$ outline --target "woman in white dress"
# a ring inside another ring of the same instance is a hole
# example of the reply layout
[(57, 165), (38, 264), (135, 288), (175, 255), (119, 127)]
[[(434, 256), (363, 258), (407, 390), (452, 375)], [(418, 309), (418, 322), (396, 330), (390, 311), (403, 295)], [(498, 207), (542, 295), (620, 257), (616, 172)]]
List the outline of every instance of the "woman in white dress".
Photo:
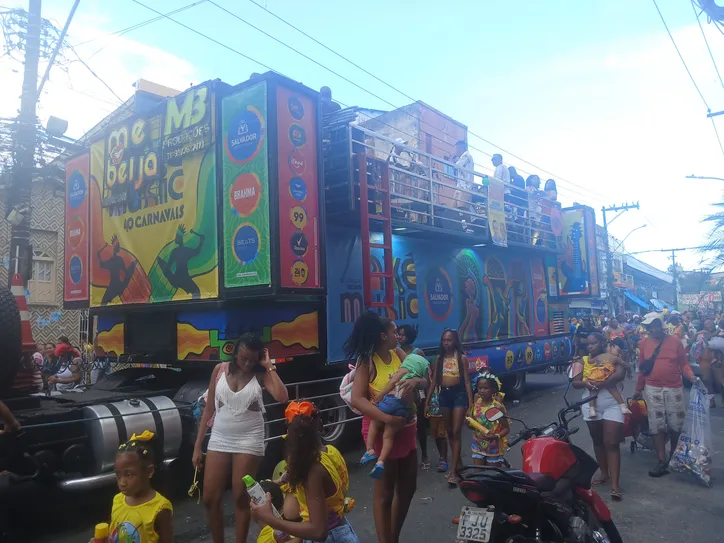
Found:
[(208, 427), (212, 427), (204, 468), (204, 490), (203, 495), (213, 543), (224, 543), (222, 497), (231, 475), (235, 507), (236, 525), (236, 543), (243, 543), (247, 541), (250, 519), (249, 497), (242, 479), (245, 475), (255, 476), (264, 454), (264, 429), (262, 385), (277, 402), (285, 403), (288, 399), (288, 393), (276, 370), (262, 341), (255, 334), (247, 333), (240, 337), (236, 343), (232, 361), (216, 365), (211, 377), (205, 410), (201, 419), (193, 456), (193, 465), (200, 469), (203, 461), (202, 446)]

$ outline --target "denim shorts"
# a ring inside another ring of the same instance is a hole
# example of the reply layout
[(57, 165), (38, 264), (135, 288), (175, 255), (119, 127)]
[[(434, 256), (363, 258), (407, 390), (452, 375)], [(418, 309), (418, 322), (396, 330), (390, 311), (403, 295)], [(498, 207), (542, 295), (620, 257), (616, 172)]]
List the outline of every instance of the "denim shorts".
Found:
[(465, 387), (463, 383), (449, 387), (441, 387), (439, 395), (439, 405), (441, 409), (468, 408), (468, 395)]
[[(345, 523), (329, 531), (327, 537), (324, 541), (324, 543), (360, 543), (360, 540), (349, 522), (345, 518)], [(313, 543), (311, 540), (304, 540), (304, 543)]]
[(401, 399), (392, 394), (387, 394), (376, 406), (384, 413), (393, 416), (398, 416), (408, 418), (413, 411), (411, 406), (407, 404)]

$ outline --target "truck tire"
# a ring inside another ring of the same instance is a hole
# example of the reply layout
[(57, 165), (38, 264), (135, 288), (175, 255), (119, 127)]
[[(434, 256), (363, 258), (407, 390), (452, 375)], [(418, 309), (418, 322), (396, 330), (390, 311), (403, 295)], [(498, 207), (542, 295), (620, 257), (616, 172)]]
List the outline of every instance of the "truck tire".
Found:
[(331, 445), (339, 449), (344, 448), (353, 441), (354, 436), (361, 437), (361, 423), (358, 421), (350, 421), (356, 416), (338, 394), (334, 394), (318, 400), (318, 407), (321, 412), (322, 421), (325, 426), (322, 438), (324, 443)]
[(22, 355), (22, 345), (20, 313), (13, 295), (4, 285), (0, 290), (0, 332), (0, 367), (0, 397), (2, 397), (11, 389), (15, 375), (20, 364)]
[(505, 393), (507, 398), (514, 400), (522, 400), (525, 392), (526, 376), (526, 372), (516, 372), (503, 378), (503, 390)]

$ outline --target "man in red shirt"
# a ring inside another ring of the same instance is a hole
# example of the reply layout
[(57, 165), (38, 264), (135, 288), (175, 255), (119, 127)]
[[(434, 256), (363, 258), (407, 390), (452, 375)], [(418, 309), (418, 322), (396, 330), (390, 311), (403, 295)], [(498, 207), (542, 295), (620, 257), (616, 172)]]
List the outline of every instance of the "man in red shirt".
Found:
[(648, 313), (641, 324), (647, 328), (648, 336), (640, 341), (639, 369), (644, 361), (653, 357), (658, 349), (658, 353), (649, 374), (645, 376), (643, 371), (639, 372), (634, 398), (641, 398), (642, 391), (646, 391), (649, 425), (649, 429), (652, 435), (659, 461), (656, 467), (649, 471), (650, 477), (660, 477), (668, 473), (668, 462), (671, 456), (666, 454), (666, 435), (670, 440), (672, 453), (676, 448), (686, 415), (682, 374), (694, 384), (697, 380), (687, 360), (683, 345), (679, 337), (667, 335), (664, 330), (664, 317), (658, 313)]

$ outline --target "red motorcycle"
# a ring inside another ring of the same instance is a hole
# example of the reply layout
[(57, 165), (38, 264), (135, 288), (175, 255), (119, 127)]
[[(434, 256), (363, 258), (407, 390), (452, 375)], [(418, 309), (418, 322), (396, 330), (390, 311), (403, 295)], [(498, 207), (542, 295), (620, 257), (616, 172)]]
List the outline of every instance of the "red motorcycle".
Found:
[[(508, 445), (508, 449), (522, 440), (523, 470), (518, 470), (487, 466), (466, 466), (459, 471), (461, 492), (477, 507), (464, 506), (459, 517), (457, 537), (459, 541), (492, 543), (624, 543), (612, 519), (610, 511), (601, 498), (591, 487), (591, 481), (598, 468), (597, 462), (583, 450), (570, 442), (570, 436), (579, 430), (575, 427), (569, 429), (569, 423), (580, 415), (580, 407), (594, 398), (590, 397), (572, 404), (563, 395), (567, 406), (558, 412), (558, 421), (543, 427), (529, 427), (517, 419), (524, 427)], [(505, 416), (498, 408), (491, 408), (485, 414), (486, 419), (493, 421)], [(573, 364), (569, 371), (570, 380), (582, 370)]]

